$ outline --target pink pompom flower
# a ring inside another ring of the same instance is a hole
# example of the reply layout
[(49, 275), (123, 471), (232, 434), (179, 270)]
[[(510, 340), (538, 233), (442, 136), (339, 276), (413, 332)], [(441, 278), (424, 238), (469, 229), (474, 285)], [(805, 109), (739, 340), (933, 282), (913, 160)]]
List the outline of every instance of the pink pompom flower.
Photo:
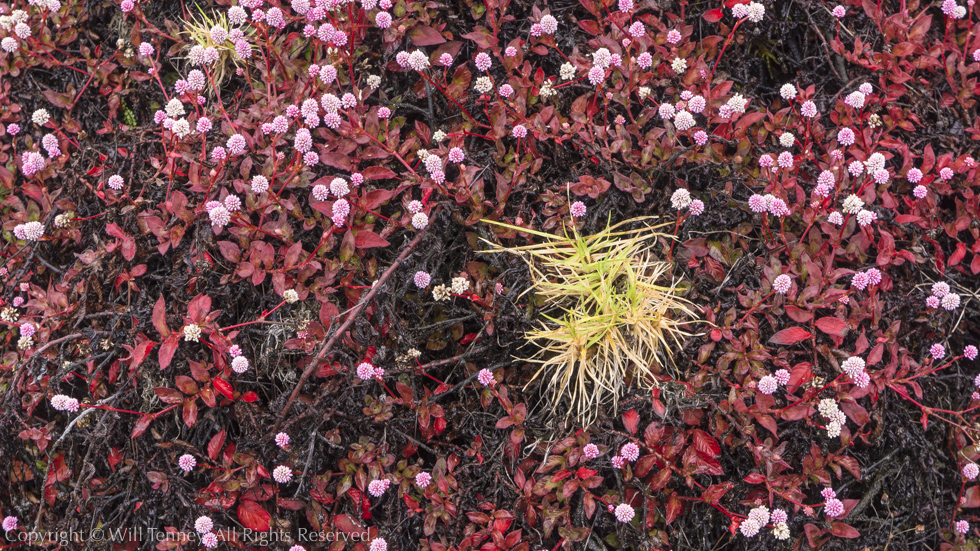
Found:
[(186, 472), (190, 472), (196, 465), (196, 461), (195, 457), (189, 454), (183, 454), (178, 460), (178, 465), (182, 470)]
[(280, 432), (275, 435), (275, 442), (278, 447), (283, 448), (289, 444), (290, 438), (288, 434), (284, 432)]
[(485, 368), (480, 370), (478, 374), (477, 379), (481, 385), (487, 387), (491, 386), (495, 382), (494, 377), (492, 371)]

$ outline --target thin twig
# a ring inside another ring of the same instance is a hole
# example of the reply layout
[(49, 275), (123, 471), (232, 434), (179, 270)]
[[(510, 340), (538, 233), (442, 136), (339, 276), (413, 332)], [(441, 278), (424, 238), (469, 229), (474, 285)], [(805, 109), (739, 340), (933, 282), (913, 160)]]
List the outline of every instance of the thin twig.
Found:
[(353, 308), (343, 324), (334, 331), (328, 341), (320, 348), (315, 357), (306, 368), (294, 388), (281, 412), (272, 432), (277, 433), (281, 424), (285, 418), (291, 405), (298, 396), (303, 386), (317, 367), (341, 336), (345, 334), (359, 314), (373, 298), (377, 292), (394, 273), (399, 266), (421, 240), (425, 232), (420, 233), (411, 241), (365, 296), (358, 302), (357, 306)]
[[(86, 407), (84, 411), (82, 412), (71, 421), (65, 429), (63, 433), (50, 449), (48, 453), (49, 456), (56, 450), (58, 446), (66, 437), (74, 426), (89, 414), (98, 409), (94, 407)], [(125, 392), (129, 392), (125, 388), (120, 390), (114, 395), (97, 402), (96, 406), (106, 405), (117, 398)]]

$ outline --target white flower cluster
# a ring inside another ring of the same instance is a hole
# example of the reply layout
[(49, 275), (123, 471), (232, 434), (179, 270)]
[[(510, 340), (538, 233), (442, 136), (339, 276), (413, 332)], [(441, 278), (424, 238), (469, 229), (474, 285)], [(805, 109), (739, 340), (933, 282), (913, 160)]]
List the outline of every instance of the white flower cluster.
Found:
[(830, 398), (821, 400), (818, 406), (818, 410), (822, 416), (828, 420), (827, 427), (828, 437), (834, 438), (840, 435), (841, 429), (846, 422), (846, 418), (843, 412), (839, 409), (836, 401)]
[(748, 4), (738, 4), (732, 7), (732, 13), (735, 18), (739, 19), (748, 18), (749, 21), (756, 23), (761, 22), (765, 14), (765, 7), (761, 4), (753, 1)]

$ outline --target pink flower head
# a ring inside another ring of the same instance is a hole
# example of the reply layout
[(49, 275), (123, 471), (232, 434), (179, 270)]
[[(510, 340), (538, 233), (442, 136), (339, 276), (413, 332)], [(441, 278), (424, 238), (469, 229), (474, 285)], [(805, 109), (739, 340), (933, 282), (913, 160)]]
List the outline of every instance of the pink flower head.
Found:
[(860, 109), (864, 106), (865, 102), (865, 95), (859, 91), (855, 91), (846, 96), (844, 100), (845, 104), (855, 109)]
[(50, 401), (51, 404), (54, 409), (60, 411), (67, 411), (73, 413), (79, 410), (79, 403), (77, 399), (64, 395), (59, 394), (52, 397)]
[(968, 534), (970, 527), (968, 521), (964, 520), (960, 520), (956, 522), (956, 531), (961, 534)]
[(785, 522), (788, 520), (788, 516), (786, 512), (782, 509), (773, 509), (770, 515), (770, 520), (773, 524), (777, 524)]
[(211, 518), (207, 516), (201, 516), (196, 519), (195, 524), (195, 530), (200, 534), (206, 534), (210, 532), (213, 528), (213, 522)]
[(620, 450), (620, 456), (627, 461), (631, 462), (635, 462), (639, 457), (640, 451), (638, 445), (632, 442), (623, 445)]
[(704, 212), (705, 207), (703, 201), (695, 199), (691, 201), (688, 207), (691, 216), (698, 216)]
[(927, 195), (928, 191), (926, 187), (922, 185), (917, 185), (913, 190), (913, 196), (917, 199), (923, 199)]
[(612, 466), (617, 469), (621, 469), (625, 466), (626, 462), (623, 457), (618, 455), (613, 455), (610, 459)]
[(682, 34), (676, 29), (673, 29), (667, 33), (667, 39), (668, 43), (672, 44), (676, 44), (680, 42), (682, 38)]
[(133, 0), (122, 0), (121, 5), (120, 3), (120, 8), (123, 13), (127, 13), (131, 12), (134, 8), (135, 4)]
[(284, 432), (280, 432), (275, 435), (275, 442), (278, 447), (283, 448), (289, 444), (290, 438), (288, 434)]
[(384, 120), (389, 119), (392, 113), (390, 108), (386, 107), (380, 107), (377, 112), (378, 119)]
[(413, 279), (416, 286), (421, 289), (428, 287), (431, 282), (431, 276), (426, 272), (421, 270), (416, 272)]
[(826, 500), (828, 500), (836, 498), (836, 493), (831, 487), (825, 487), (821, 492), (821, 496)]
[(645, 34), (645, 29), (642, 22), (636, 21), (630, 26), (628, 31), (631, 37), (636, 38), (642, 38)]
[(853, 131), (849, 128), (845, 127), (838, 132), (837, 136), (837, 140), (841, 145), (848, 146), (853, 144), (855, 140), (855, 135)]
[(274, 469), (273, 473), (273, 477), (275, 481), (281, 484), (285, 484), (289, 482), (292, 478), (292, 470), (288, 467), (284, 465), (279, 465)]
[(784, 369), (779, 369), (774, 373), (774, 377), (779, 385), (784, 386), (788, 384), (790, 380), (791, 376), (788, 370)]
[(375, 22), (378, 27), (382, 29), (386, 29), (390, 27), (392, 23), (392, 17), (388, 12), (382, 11), (377, 14), (375, 18)]
[(913, 168), (908, 171), (906, 175), (906, 179), (911, 183), (918, 183), (923, 178), (923, 173), (917, 168)]
[(759, 166), (764, 168), (768, 168), (774, 166), (774, 162), (772, 158), (769, 154), (763, 154), (759, 159)]
[(927, 297), (926, 301), (926, 306), (931, 309), (936, 309), (940, 307), (940, 299), (932, 294), (931, 296)]
[(839, 5), (834, 8), (833, 7), (832, 14), (833, 16), (838, 18), (842, 18), (845, 16), (846, 12), (845, 8), (843, 6)]
[(813, 101), (808, 100), (804, 102), (801, 106), (801, 113), (804, 117), (811, 118), (816, 117), (818, 113), (817, 107)]
[(959, 295), (955, 293), (949, 293), (940, 300), (941, 305), (944, 309), (948, 311), (952, 311), (959, 307), (961, 301)]
[(972, 361), (978, 356), (978, 348), (973, 345), (969, 345), (964, 348), (963, 356)]
[(870, 268), (865, 272), (867, 276), (870, 285), (877, 285), (881, 282), (882, 276), (881, 272), (876, 268)]
[(586, 215), (587, 209), (586, 205), (581, 201), (575, 201), (570, 207), (570, 213), (572, 217), (580, 218)]
[(933, 284), (932, 287), (932, 295), (938, 298), (942, 298), (949, 294), (950, 290), (950, 286), (945, 282), (940, 281)]
[[(623, 523), (627, 523), (631, 521), (635, 516), (635, 512), (632, 507), (625, 503), (620, 503), (615, 509), (614, 513), (618, 521)], [(622, 4), (624, 0), (620, 0), (620, 4)]]
[(356, 368), (356, 373), (359, 378), (366, 381), (373, 378), (375, 374), (375, 369), (373, 365), (367, 362), (363, 362)]
[(786, 274), (781, 274), (774, 279), (772, 286), (775, 291), (780, 294), (785, 294), (791, 289), (792, 282), (791, 278)]
[(480, 370), (477, 376), (477, 379), (480, 384), (486, 387), (491, 386), (495, 382), (493, 374), (489, 369), (484, 368)]
[(35, 333), (35, 328), (33, 324), (29, 323), (25, 323), (20, 326), (20, 335), (23, 337), (32, 337)]
[(201, 542), (204, 547), (208, 549), (215, 548), (219, 542), (216, 534), (214, 532), (205, 534), (201, 538)]
[[(647, 52), (642, 52), (636, 59), (637, 65), (641, 68), (645, 69), (651, 67), (653, 59), (651, 55)], [(603, 76), (604, 78), (604, 71)]]
[(178, 465), (182, 470), (186, 472), (190, 472), (196, 465), (196, 461), (195, 457), (189, 454), (185, 454), (180, 456), (178, 460)]
[[(15, 123), (7, 125), (6, 129), (7, 133), (12, 136), (16, 136), (20, 131), (20, 126)], [(10, 518), (17, 518), (15, 517), (7, 517)]]
[(385, 493), (389, 486), (391, 482), (387, 479), (378, 479), (370, 482), (368, 486), (368, 492), (374, 497), (381, 497)]
[(511, 133), (513, 137), (520, 139), (526, 137), (527, 133), (527, 128), (522, 125), (517, 125), (513, 127), (513, 128)]
[(243, 356), (234, 357), (231, 363), (231, 367), (234, 372), (239, 374), (243, 373), (249, 369), (249, 363), (248, 359)]
[(962, 469), (962, 474), (964, 478), (971, 481), (977, 478), (978, 475), (980, 475), (980, 466), (972, 462), (965, 465)]
[(782, 168), (792, 168), (794, 161), (793, 154), (787, 151), (783, 151), (785, 152), (780, 153), (777, 160), (778, 165)]
[(842, 502), (835, 498), (831, 498), (826, 501), (825, 506), (825, 513), (827, 517), (832, 518), (837, 517), (842, 515), (844, 511), (844, 507)]
[(773, 198), (769, 204), (769, 212), (774, 216), (780, 217), (787, 216), (792, 213), (791, 212), (783, 199), (779, 198)]
[(605, 78), (605, 70), (603, 67), (596, 65), (591, 68), (588, 73), (588, 77), (590, 82), (593, 86), (597, 86), (603, 82)]
[(947, 180), (947, 181), (953, 178), (954, 174), (952, 170), (948, 167), (944, 167), (944, 168), (940, 170), (940, 176), (943, 180)]
[(17, 527), (18, 521), (18, 517), (14, 516), (8, 516), (3, 519), (2, 526), (5, 532), (9, 532), (15, 530)]
[(930, 347), (929, 352), (933, 359), (936, 360), (942, 359), (945, 355), (945, 349), (940, 343), (935, 343)]
[(594, 459), (598, 457), (600, 453), (598, 448), (594, 443), (590, 443), (583, 447), (583, 453), (587, 459)]
[(706, 132), (702, 130), (698, 130), (694, 136), (694, 140), (697, 145), (702, 146), (706, 144), (708, 140), (708, 136)]
[(464, 152), (461, 148), (457, 147), (453, 147), (448, 154), (448, 160), (453, 163), (461, 163), (465, 158)]
[(475, 64), (479, 70), (485, 72), (489, 69), (492, 64), (492, 60), (489, 55), (485, 52), (480, 52), (475, 59)]
[(760, 392), (764, 394), (769, 395), (773, 394), (778, 388), (778, 382), (775, 377), (770, 375), (766, 375), (760, 379), (757, 386)]
[(753, 212), (757, 213), (761, 213), (766, 212), (768, 208), (765, 201), (764, 196), (758, 194), (754, 194), (748, 198), (748, 205)]
[(543, 29), (541, 25), (537, 23), (531, 25), (530, 32), (531, 37), (540, 37), (544, 33)]
[(369, 551), (387, 551), (387, 541), (383, 538), (376, 538), (370, 542)]
[(507, 47), (505, 50), (505, 57), (514, 57), (517, 55), (517, 51), (515, 47), (511, 46), (512, 47)]
[(513, 95), (514, 91), (513, 87), (508, 84), (503, 84), (498, 90), (500, 96), (506, 99)]
[(866, 274), (862, 272), (858, 272), (852, 276), (851, 284), (855, 289), (859, 290), (863, 290), (867, 287), (869, 283), (868, 278)]
[(760, 531), (761, 527), (760, 523), (755, 518), (749, 517), (742, 521), (739, 525), (739, 530), (745, 537), (750, 538), (755, 536)]
[(431, 475), (426, 472), (421, 472), (416, 475), (415, 480), (416, 483), (419, 488), (424, 489), (431, 483), (432, 479)]
[(24, 298), (19, 296), (13, 299), (12, 304), (15, 308), (20, 306), (24, 304)]

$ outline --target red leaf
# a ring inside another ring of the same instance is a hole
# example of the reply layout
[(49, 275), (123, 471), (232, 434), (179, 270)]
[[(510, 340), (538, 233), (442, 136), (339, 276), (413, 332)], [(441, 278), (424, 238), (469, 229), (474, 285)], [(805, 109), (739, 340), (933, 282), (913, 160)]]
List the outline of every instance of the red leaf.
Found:
[(192, 398), (185, 401), (182, 410), (182, 417), (185, 423), (188, 427), (192, 427), (196, 424), (198, 413), (198, 409), (196, 403), (196, 398)]
[(967, 488), (962, 499), (961, 503), (961, 507), (972, 508), (980, 507), (980, 486), (972, 486)]
[(672, 495), (666, 506), (666, 524), (670, 525), (683, 510), (683, 503), (676, 495)]
[(848, 538), (852, 539), (860, 536), (859, 532), (851, 526), (841, 522), (833, 522), (829, 531), (836, 536), (844, 538)]
[(179, 341), (179, 333), (171, 333), (166, 339), (159, 349), (158, 356), (161, 370), (169, 366), (176, 351)]
[(355, 522), (346, 514), (342, 514), (333, 518), (333, 525), (342, 532), (346, 534), (363, 533), (364, 528), (359, 525)]
[(639, 413), (635, 410), (630, 410), (622, 413), (622, 418), (624, 425), (630, 433), (631, 435), (635, 435), (637, 431), (638, 427), (639, 419)]
[(811, 333), (800, 327), (792, 327), (780, 331), (774, 334), (768, 341), (770, 344), (785, 345), (791, 345), (811, 337)]
[(231, 384), (223, 379), (219, 378), (215, 378), (213, 381), (214, 388), (223, 395), (230, 400), (234, 400), (233, 388)]
[(134, 439), (138, 437), (143, 434), (150, 424), (153, 421), (154, 417), (150, 415), (144, 415), (136, 422), (133, 429), (131, 434), (131, 438)]
[(184, 397), (182, 393), (176, 389), (165, 387), (156, 387), (154, 390), (161, 401), (168, 404), (177, 404), (182, 402)]
[(845, 321), (835, 317), (828, 317), (830, 316), (818, 318), (815, 322), (816, 327), (828, 335), (842, 337), (846, 336), (848, 328)]
[(823, 530), (812, 524), (805, 524), (804, 530), (810, 547), (816, 549), (822, 546), (823, 543), (820, 537), (823, 533)]
[(115, 471), (115, 465), (122, 461), (123, 455), (121, 451), (117, 448), (111, 448), (108, 457), (108, 461), (111, 468)]
[(193, 395), (198, 393), (199, 391), (197, 384), (191, 378), (184, 375), (178, 375), (175, 379), (177, 387), (186, 395)]
[(371, 166), (366, 168), (362, 172), (362, 176), (367, 180), (390, 179), (396, 178), (397, 174), (389, 168), (382, 166)]
[(950, 256), (946, 264), (951, 267), (957, 265), (964, 259), (966, 252), (966, 245), (961, 242), (957, 244), (956, 249)]
[(733, 486), (733, 482), (724, 482), (719, 484), (714, 484), (707, 488), (702, 495), (702, 500), (707, 503), (717, 503)]
[(209, 457), (215, 462), (224, 443), (226, 435), (226, 431), (223, 429), (212, 438), (209, 443), (207, 448)]
[(427, 46), (445, 43), (446, 39), (436, 30), (429, 26), (420, 24), (415, 26), (408, 30), (407, 34), (415, 46)]
[(161, 336), (165, 338), (169, 336), (171, 332), (166, 322), (166, 302), (161, 294), (153, 309), (152, 321), (154, 326), (161, 335)]
[(246, 402), (252, 403), (258, 400), (258, 396), (254, 391), (249, 391), (242, 394), (241, 399)]
[(764, 475), (760, 473), (751, 473), (745, 477), (743, 481), (749, 484), (761, 484), (766, 480)]
[(717, 457), (721, 453), (721, 448), (717, 441), (714, 438), (704, 431), (700, 429), (695, 429), (693, 432), (693, 441), (695, 448), (705, 454)]
[(703, 15), (704, 20), (710, 23), (713, 23), (719, 21), (723, 18), (723, 11), (720, 9), (713, 9), (705, 12)]
[(254, 501), (250, 500), (242, 500), (239, 505), (238, 510), (238, 518), (246, 528), (260, 532), (267, 532), (270, 528), (271, 515), (260, 505)]
[(361, 249), (380, 247), (386, 247), (390, 245), (388, 241), (371, 231), (367, 230), (361, 230), (355, 236), (355, 244), (356, 248)]

